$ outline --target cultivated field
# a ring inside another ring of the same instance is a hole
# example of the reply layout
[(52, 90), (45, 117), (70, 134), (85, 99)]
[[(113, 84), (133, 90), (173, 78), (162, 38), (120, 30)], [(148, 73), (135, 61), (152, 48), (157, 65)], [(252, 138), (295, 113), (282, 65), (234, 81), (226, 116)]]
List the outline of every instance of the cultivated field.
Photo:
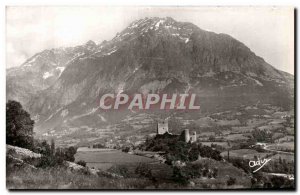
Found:
[[(270, 153), (260, 153), (254, 150), (250, 149), (241, 149), (237, 150), (230, 150), (229, 153), (230, 158), (241, 158), (245, 159), (254, 160), (254, 158), (255, 156), (259, 158), (262, 158), (267, 157), (265, 156), (272, 154)], [(227, 151), (223, 152), (222, 151), (221, 156), (223, 156), (225, 159), (227, 156)]]
[(285, 151), (292, 151), (293, 153), (294, 149), (294, 142), (285, 142), (281, 143), (271, 144), (268, 146), (268, 149), (272, 150)]
[(83, 151), (79, 150), (76, 154), (75, 157), (75, 161), (83, 160), (86, 161), (88, 166), (91, 167), (98, 168), (103, 170), (107, 170), (108, 169), (114, 165), (121, 165), (134, 166), (139, 163), (152, 163), (157, 162), (156, 160), (149, 158), (141, 156), (136, 155), (132, 155), (127, 153), (122, 152), (118, 150), (102, 150), (94, 149), (96, 150)]
[(202, 145), (211, 146), (212, 144), (220, 146), (226, 149), (230, 147), (227, 142), (201, 142)]

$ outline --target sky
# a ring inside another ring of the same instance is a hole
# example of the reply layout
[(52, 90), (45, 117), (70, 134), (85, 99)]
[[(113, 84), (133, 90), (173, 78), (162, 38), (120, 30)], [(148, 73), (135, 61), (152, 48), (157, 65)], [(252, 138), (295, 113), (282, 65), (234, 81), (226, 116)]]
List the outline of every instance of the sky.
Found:
[(104, 40), (109, 40), (135, 20), (147, 17), (171, 17), (178, 21), (189, 22), (193, 23), (202, 29), (212, 31), (218, 33), (225, 33), (230, 35), (243, 43), (259, 56), (264, 58), (269, 63), (278, 69), (294, 74), (294, 15), (293, 8), (289, 7), (175, 7), (131, 7), (127, 6), (121, 7), (76, 7), (60, 6), (56, 7), (44, 6), (18, 6), (18, 7), (6, 7), (6, 68), (10, 68), (15, 66), (19, 66), (36, 53), (48, 49), (60, 47), (73, 46), (81, 45), (90, 40), (100, 43)]

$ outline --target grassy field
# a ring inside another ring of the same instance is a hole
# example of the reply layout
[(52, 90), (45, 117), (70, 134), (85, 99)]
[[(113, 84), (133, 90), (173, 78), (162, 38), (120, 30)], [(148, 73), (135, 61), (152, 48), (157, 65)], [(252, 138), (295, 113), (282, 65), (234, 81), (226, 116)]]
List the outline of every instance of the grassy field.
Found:
[(7, 176), (6, 181), (6, 187), (9, 189), (109, 189), (113, 190), (120, 189), (157, 189), (155, 188), (164, 189), (177, 189), (188, 188), (188, 186), (182, 186), (178, 184), (165, 181), (161, 181), (160, 183), (155, 182), (146, 178), (125, 178), (117, 179), (115, 178), (101, 177), (93, 175), (88, 175), (81, 173), (75, 173), (64, 168), (56, 167), (52, 168), (31, 170), (22, 168), (18, 169), (10, 170)]
[[(237, 150), (230, 150), (229, 155), (232, 158), (241, 158), (245, 159), (254, 160), (254, 156), (256, 156), (260, 158), (263, 158), (267, 156), (268, 155), (270, 155), (270, 153), (260, 153), (255, 150), (249, 149), (241, 149)], [(222, 151), (221, 156), (222, 156), (226, 158), (227, 156), (227, 151), (223, 152)]]
[(289, 151), (294, 151), (294, 142), (285, 142), (281, 143), (271, 144), (268, 146), (268, 149), (275, 150), (284, 151), (288, 150)]
[(89, 151), (80, 151), (76, 153), (75, 157), (75, 161), (83, 160), (86, 161), (88, 166), (91, 167), (98, 168), (102, 170), (106, 170), (108, 169), (114, 165), (125, 165), (129, 167), (134, 167), (139, 163), (152, 163), (157, 162), (156, 160), (142, 156), (134, 155), (122, 152), (118, 150), (111, 150), (109, 151), (105, 150), (101, 151), (97, 150), (93, 151), (91, 150)]
[(247, 140), (250, 138), (244, 136), (246, 135), (243, 134), (231, 134), (226, 136), (223, 138), (226, 140), (232, 141), (243, 140)]
[(275, 160), (279, 160), (280, 157), (283, 161), (284, 158), (287, 162), (294, 162), (295, 160), (295, 159), (294, 155), (290, 154), (277, 154), (271, 157), (271, 159)]
[[(80, 150), (76, 155), (76, 161), (81, 160), (86, 160), (90, 159), (89, 163), (95, 163), (95, 165), (106, 166), (107, 171), (91, 172), (89, 168), (75, 169), (65, 165), (57, 165), (53, 167), (41, 168), (37, 168), (25, 163), (21, 165), (16, 164), (11, 161), (7, 166), (7, 172), (6, 183), (8, 189), (115, 189), (200, 189), (213, 188), (220, 189), (224, 189), (228, 187), (227, 182), (230, 177), (237, 179), (235, 186), (230, 186), (230, 188), (249, 188), (250, 183), (249, 177), (240, 169), (235, 167), (231, 164), (226, 162), (203, 158), (195, 162), (207, 164), (210, 169), (217, 169), (218, 173), (217, 177), (209, 179), (206, 177), (196, 178), (192, 183), (179, 183), (173, 179), (173, 168), (169, 165), (160, 162), (153, 159), (141, 156), (133, 155), (116, 150), (100, 150), (84, 151)], [(151, 176), (143, 176), (135, 172), (140, 163), (145, 163), (151, 172)], [(124, 167), (128, 170), (124, 172), (119, 172), (118, 166), (123, 169)], [(112, 177), (111, 173), (117, 175)], [(113, 165), (113, 169), (108, 168)]]
[(202, 145), (205, 145), (210, 147), (212, 143), (213, 144), (221, 146), (226, 149), (229, 148), (228, 143), (226, 142), (201, 142)]

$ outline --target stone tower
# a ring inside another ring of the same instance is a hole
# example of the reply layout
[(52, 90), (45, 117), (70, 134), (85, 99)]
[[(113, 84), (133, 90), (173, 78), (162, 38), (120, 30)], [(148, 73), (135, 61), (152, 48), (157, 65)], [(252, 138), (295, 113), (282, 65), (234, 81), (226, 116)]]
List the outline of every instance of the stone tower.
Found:
[(187, 143), (191, 140), (190, 139), (189, 129), (185, 129), (184, 132), (184, 136), (186, 144)]
[(167, 133), (165, 132), (169, 133), (168, 128), (168, 120), (159, 120), (157, 126), (157, 134), (161, 135)]
[(191, 137), (191, 143), (198, 141), (197, 140), (197, 138), (196, 131), (194, 131)]

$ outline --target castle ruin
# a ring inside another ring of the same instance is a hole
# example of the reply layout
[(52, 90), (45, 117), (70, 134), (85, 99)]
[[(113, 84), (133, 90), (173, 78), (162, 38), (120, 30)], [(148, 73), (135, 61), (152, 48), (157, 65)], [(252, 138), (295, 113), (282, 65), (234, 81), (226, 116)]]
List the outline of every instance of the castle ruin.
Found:
[(196, 132), (195, 130), (192, 135), (190, 135), (189, 130), (190, 129), (185, 129), (184, 131), (184, 135), (185, 141), (186, 143), (191, 142), (192, 143), (197, 141), (197, 137)]
[[(157, 128), (157, 135), (162, 135), (166, 133), (170, 134), (168, 127), (168, 120), (160, 119), (159, 121), (158, 119)], [(184, 140), (186, 143), (190, 142), (192, 143), (197, 141), (197, 135), (195, 130), (192, 134), (191, 136), (189, 130), (190, 129), (186, 129), (181, 133), (184, 133)]]
[(161, 135), (167, 133), (169, 133), (168, 126), (168, 120), (159, 120), (157, 126), (157, 134)]

